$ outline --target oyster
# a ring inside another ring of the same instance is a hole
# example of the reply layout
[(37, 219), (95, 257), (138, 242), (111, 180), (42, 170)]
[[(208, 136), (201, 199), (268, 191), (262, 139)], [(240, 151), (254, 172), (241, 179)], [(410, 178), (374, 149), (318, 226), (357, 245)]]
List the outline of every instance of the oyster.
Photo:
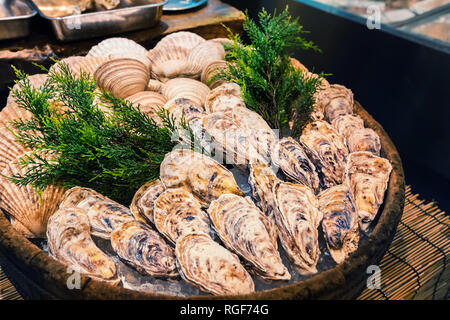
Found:
[(260, 211), (250, 199), (231, 194), (224, 194), (210, 204), (208, 212), (219, 236), (227, 248), (233, 251), (249, 263), (253, 271), (262, 278), (266, 280), (290, 280), (290, 274), (282, 262), (277, 247), (277, 236), (271, 224), (264, 214)]
[(343, 262), (348, 256), (358, 248), (359, 237), (358, 218), (355, 206), (350, 196), (347, 185), (337, 185), (323, 191), (319, 195), (319, 211), (323, 214), (322, 227), (328, 248), (332, 257), (338, 264)]
[(164, 192), (164, 187), (159, 179), (151, 182), (149, 182), (143, 185), (135, 194), (130, 205), (130, 209), (135, 218), (141, 221), (154, 223), (153, 216), (154, 201), (158, 198), (161, 193)]
[(364, 122), (362, 118), (356, 115), (353, 115), (350, 114), (346, 115), (340, 116), (334, 119), (331, 124), (334, 129), (347, 139), (348, 139), (355, 130), (364, 128)]
[(100, 280), (111, 282), (113, 284), (118, 284), (120, 280), (117, 271), (116, 266), (113, 260), (96, 246), (90, 235), (90, 228), (89, 221), (86, 210), (79, 208), (61, 208), (52, 215), (48, 221), (47, 235), (50, 254), (57, 260), (79, 272)]
[(140, 221), (131, 221), (123, 224), (111, 233), (111, 244), (113, 249), (124, 261), (132, 266), (141, 273), (156, 277), (172, 278), (178, 276), (174, 251), (164, 240), (159, 234), (148, 225)]
[(197, 199), (195, 199), (193, 195), (184, 188), (166, 189), (154, 202), (154, 222), (159, 232), (165, 236), (170, 241), (175, 244), (179, 238), (189, 234), (201, 234), (210, 235), (210, 227), (208, 217), (204, 211), (202, 211), (201, 206)]
[(353, 113), (353, 95), (352, 91), (341, 85), (334, 84), (327, 87), (322, 90), (319, 90), (315, 96), (316, 102), (318, 104), (322, 107), (324, 115), (326, 120), (330, 122), (337, 118), (339, 116)]
[(273, 189), (276, 204), (275, 217), (277, 224), (280, 241), (289, 258), (300, 274), (305, 275), (313, 274), (317, 272), (316, 266), (319, 258), (320, 253), (318, 241), (318, 227), (323, 215), (318, 209), (318, 201), (311, 189), (303, 185), (284, 182), (277, 182)]
[(203, 83), (207, 85), (212, 89), (213, 89), (220, 85), (224, 83), (224, 81), (219, 79), (213, 80), (211, 79), (219, 72), (227, 67), (227, 65), (226, 61), (222, 60), (214, 60), (206, 64), (201, 74), (200, 78)]
[(296, 70), (300, 70), (304, 72), (309, 72), (309, 70), (298, 60), (294, 58), (290, 58), (291, 63), (292, 65)]
[(307, 125), (303, 131), (303, 133), (300, 138), (300, 142), (304, 146), (304, 150), (318, 170), (322, 186), (326, 188), (338, 184), (342, 184), (348, 150), (344, 138), (337, 132), (325, 121), (317, 120)]
[(134, 220), (134, 217), (129, 209), (112, 200), (89, 188), (75, 187), (68, 190), (64, 195), (64, 197), (60, 205), (60, 208), (68, 208), (75, 207), (85, 209), (91, 225), (91, 233), (96, 236), (106, 239), (110, 239), (111, 233), (122, 224)]
[(210, 90), (206, 85), (199, 81), (187, 78), (175, 78), (177, 79), (172, 79), (166, 82), (163, 88), (163, 93), (169, 100), (175, 98), (184, 98), (192, 100), (196, 105), (203, 107), (206, 97)]
[(217, 199), (221, 194), (230, 193), (243, 195), (235, 180), (232, 173), (223, 166), (213, 159), (205, 155), (186, 149), (179, 149), (166, 154), (160, 168), (160, 177), (161, 181), (166, 188), (171, 188), (186, 187), (200, 202), (202, 206), (208, 206), (211, 201)]
[(352, 132), (347, 141), (348, 148), (351, 153), (359, 151), (367, 151), (372, 153), (378, 156), (380, 155), (381, 145), (380, 139), (377, 133), (373, 129), (369, 128), (361, 128), (363, 129), (358, 129)]
[(383, 201), (385, 191), (387, 187), (392, 167), (389, 160), (379, 157), (370, 152), (360, 151), (351, 153), (348, 158), (345, 170), (345, 181), (349, 188), (350, 194), (355, 204), (358, 214), (360, 228), (365, 231), (376, 216), (379, 208)]
[(246, 107), (244, 101), (241, 96), (242, 94), (240, 87), (236, 84), (227, 82), (222, 84), (214, 89), (210, 91), (206, 98), (205, 103), (205, 110), (209, 113), (227, 111), (233, 111), (237, 107)]
[(216, 295), (229, 295), (248, 294), (254, 292), (254, 284), (250, 275), (241, 264), (238, 257), (214, 241), (208, 236), (201, 234), (200, 235), (192, 234), (182, 238), (177, 242), (175, 251), (177, 259), (177, 264), (180, 274), (185, 281), (195, 286), (201, 290)]

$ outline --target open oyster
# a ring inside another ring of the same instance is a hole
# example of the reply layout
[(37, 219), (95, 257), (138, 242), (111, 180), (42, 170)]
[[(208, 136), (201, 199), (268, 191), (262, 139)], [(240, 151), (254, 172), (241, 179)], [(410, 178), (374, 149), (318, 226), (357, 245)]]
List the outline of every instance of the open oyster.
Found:
[(111, 243), (112, 247), (119, 257), (132, 266), (141, 273), (156, 277), (172, 278), (178, 276), (174, 251), (164, 240), (159, 234), (148, 225), (140, 221), (131, 221), (123, 224), (111, 234)]
[(129, 209), (112, 200), (89, 188), (75, 187), (70, 189), (66, 192), (60, 205), (60, 208), (68, 208), (75, 207), (85, 209), (87, 212), (91, 227), (91, 233), (96, 236), (106, 239), (110, 239), (111, 232), (118, 228), (122, 224), (134, 220), (134, 217)]
[(352, 153), (349, 155), (345, 171), (345, 181), (349, 188), (350, 194), (356, 206), (359, 218), (359, 222), (361, 230), (366, 230), (377, 214), (379, 208), (383, 201), (385, 191), (387, 187), (392, 167), (389, 160), (379, 157), (370, 152), (362, 151)]
[(343, 136), (342, 136), (337, 132), (325, 121), (317, 120), (307, 125), (303, 131), (303, 133), (300, 138), (300, 141), (304, 147), (304, 150), (316, 167), (319, 172), (319, 177), (321, 178), (321, 182), (325, 188), (342, 183), (348, 150)]
[(205, 235), (190, 234), (182, 238), (177, 242), (175, 251), (177, 259), (177, 264), (180, 274), (185, 281), (195, 286), (201, 290), (216, 295), (229, 295), (248, 294), (254, 292), (254, 284), (250, 275), (241, 264), (238, 257)]
[(160, 180), (155, 180), (147, 183), (142, 186), (135, 194), (130, 205), (130, 209), (135, 218), (141, 221), (154, 223), (153, 216), (154, 201), (158, 198), (161, 193), (164, 192), (164, 187)]
[(47, 233), (48, 243), (50, 253), (54, 258), (79, 272), (98, 279), (116, 284), (120, 281), (114, 261), (96, 246), (90, 235), (90, 225), (86, 210), (72, 207), (73, 208), (61, 208), (52, 215), (48, 221)]
[(278, 182), (273, 188), (276, 206), (275, 215), (280, 241), (289, 258), (300, 274), (305, 275), (313, 274), (317, 272), (316, 266), (319, 258), (320, 253), (318, 241), (318, 226), (322, 218), (322, 214), (318, 209), (318, 201), (311, 189), (303, 185), (284, 182)]
[(170, 241), (175, 244), (178, 239), (189, 234), (201, 234), (210, 235), (210, 226), (208, 217), (202, 209), (200, 204), (194, 196), (184, 188), (175, 188), (164, 191), (154, 202), (154, 222), (159, 232), (165, 236)]
[(322, 227), (328, 248), (332, 257), (338, 264), (342, 262), (353, 252), (358, 248), (359, 237), (358, 218), (355, 206), (350, 196), (347, 185), (337, 185), (323, 191), (319, 195), (319, 211), (323, 214)]
[(262, 278), (266, 280), (290, 280), (290, 274), (282, 262), (277, 247), (277, 237), (269, 221), (250, 199), (231, 194), (224, 194), (212, 202), (208, 210), (208, 212), (219, 236), (228, 249), (233, 251), (249, 263), (253, 271)]

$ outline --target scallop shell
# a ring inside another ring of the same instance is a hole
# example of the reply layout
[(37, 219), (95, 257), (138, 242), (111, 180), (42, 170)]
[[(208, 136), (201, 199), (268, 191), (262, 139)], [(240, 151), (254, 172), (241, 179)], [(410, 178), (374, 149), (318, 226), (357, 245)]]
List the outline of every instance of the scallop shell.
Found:
[(183, 237), (177, 242), (175, 251), (177, 259), (177, 266), (183, 279), (201, 290), (216, 295), (228, 295), (247, 294), (251, 293), (255, 290), (253, 281), (250, 275), (240, 263), (239, 258), (234, 254), (230, 252), (207, 236), (202, 234), (198, 235), (193, 234)]
[(23, 176), (27, 173), (27, 168), (23, 168), (15, 161), (6, 166), (1, 173), (0, 180), (0, 207), (16, 219), (36, 237), (45, 237), (46, 230), (49, 217), (56, 211), (65, 191), (63, 188), (51, 185), (46, 188), (41, 194), (38, 194), (31, 185), (20, 186), (8, 180), (6, 177), (12, 177), (17, 174)]
[(86, 210), (78, 208), (61, 208), (51, 216), (48, 222), (47, 235), (50, 254), (57, 260), (70, 267), (74, 270), (94, 278), (114, 284), (118, 284), (120, 280), (115, 263), (111, 258), (97, 247), (90, 235), (90, 225)]
[(201, 234), (210, 235), (210, 226), (208, 217), (204, 211), (202, 211), (199, 201), (188, 191), (184, 188), (166, 189), (154, 202), (154, 222), (159, 232), (165, 236), (170, 241), (174, 244), (181, 238), (190, 234)]
[(154, 277), (172, 278), (178, 276), (174, 251), (164, 240), (159, 234), (148, 225), (140, 221), (131, 221), (123, 224), (111, 234), (111, 244), (114, 251), (118, 254), (120, 258), (140, 272), (140, 273)]
[(85, 57), (75, 63), (74, 63), (71, 69), (74, 74), (78, 76), (83, 72), (89, 74), (94, 75), (96, 70), (103, 64), (113, 59), (110, 57)]
[(172, 79), (166, 82), (163, 89), (163, 93), (169, 100), (175, 98), (184, 98), (192, 100), (196, 104), (203, 107), (206, 97), (211, 90), (204, 84), (199, 81), (187, 78), (175, 78), (177, 79)]
[(159, 125), (162, 126), (162, 120), (158, 114), (160, 110), (168, 100), (162, 95), (156, 92), (150, 91), (142, 91), (144, 92), (139, 92), (127, 97), (125, 100), (130, 102), (143, 113), (145, 113), (151, 118)]
[(97, 7), (99, 6), (104, 8), (108, 10), (116, 8), (120, 3), (120, 0), (95, 0), (95, 3)]
[(130, 209), (135, 218), (141, 221), (154, 223), (153, 214), (154, 202), (164, 190), (164, 187), (159, 179), (154, 181), (150, 182), (143, 185), (135, 194), (130, 205)]
[(329, 187), (337, 184), (341, 184), (343, 180), (345, 165), (348, 152), (344, 137), (337, 132), (325, 121), (318, 120), (308, 124), (304, 129), (300, 139), (300, 141), (304, 148), (304, 150), (319, 172), (319, 176), (321, 180), (322, 187)]
[(169, 79), (175, 78), (183, 74), (187, 67), (187, 58), (189, 54), (189, 50), (183, 47), (179, 46), (174, 46), (170, 47), (162, 47), (153, 49), (148, 52), (147, 57), (151, 63), (151, 67), (152, 75), (159, 79), (163, 81), (167, 81)]
[(226, 82), (223, 80), (218, 79), (212, 80), (212, 78), (222, 70), (226, 69), (227, 65), (226, 61), (222, 60), (214, 60), (206, 64), (203, 69), (200, 78), (203, 83), (207, 85), (212, 89), (213, 89), (224, 83)]
[(22, 145), (17, 142), (13, 134), (6, 128), (2, 126), (0, 129), (0, 171), (2, 170), (10, 163), (18, 160), (21, 156), (30, 151), (30, 150), (26, 148)]
[(327, 121), (331, 122), (338, 117), (344, 115), (353, 113), (353, 95), (352, 91), (341, 85), (333, 84), (326, 88), (318, 91), (315, 97), (316, 103), (320, 105), (323, 109), (324, 115)]
[(150, 79), (147, 88), (147, 90), (152, 91), (159, 92), (157, 93), (162, 93), (163, 87), (164, 87), (164, 83), (160, 81), (154, 79)]
[(140, 61), (133, 59), (123, 58), (108, 61), (104, 63), (95, 71), (94, 76), (98, 86), (104, 90), (110, 92), (116, 97), (123, 99), (146, 89), (150, 76), (146, 67)]
[(311, 189), (303, 185), (284, 182), (280, 182), (275, 185), (273, 189), (276, 205), (275, 216), (278, 228), (278, 232), (281, 243), (289, 258), (300, 274), (305, 275), (313, 274), (317, 272), (316, 266), (319, 258), (320, 253), (318, 239), (318, 226), (322, 218), (321, 212), (318, 209), (318, 201)]
[(355, 206), (350, 196), (347, 185), (337, 185), (325, 190), (319, 194), (319, 211), (323, 214), (322, 227), (328, 248), (332, 257), (338, 264), (343, 262), (348, 256), (358, 248), (359, 237), (358, 218)]
[(203, 42), (207, 41), (200, 36), (194, 33), (186, 31), (181, 31), (179, 32), (172, 33), (164, 37), (159, 41), (155, 47), (155, 49), (164, 48), (170, 48), (176, 46), (183, 47), (189, 51)]
[(124, 58), (129, 58), (137, 60), (144, 64), (148, 72), (150, 67), (150, 62), (147, 56), (147, 50), (143, 47), (134, 41), (126, 38), (114, 37), (103, 40), (99, 43), (91, 48), (86, 56), (87, 57), (102, 57), (115, 59)]
[(23, 236), (27, 238), (35, 238), (36, 236), (26, 227), (19, 221), (12, 216), (9, 216), (10, 220), (11, 226)]
[(220, 238), (228, 249), (236, 253), (251, 265), (252, 270), (264, 280), (289, 280), (291, 275), (283, 264), (277, 248), (277, 237), (271, 224), (264, 214), (260, 211), (250, 199), (231, 194), (224, 194), (210, 204), (208, 212)]
[(348, 158), (345, 170), (345, 182), (349, 187), (350, 194), (355, 204), (358, 214), (360, 228), (365, 231), (376, 216), (379, 208), (383, 201), (385, 191), (387, 188), (392, 167), (389, 160), (379, 157), (370, 152), (360, 151), (351, 153)]
[(205, 67), (211, 62), (217, 60), (224, 60), (225, 56), (225, 50), (222, 44), (216, 42), (206, 41), (193, 48), (189, 53), (187, 60), (186, 68), (183, 73), (193, 78), (200, 78), (202, 72)]
[(308, 157), (300, 144), (291, 137), (286, 137), (279, 140), (278, 147), (279, 145), (278, 152), (274, 155), (273, 160), (276, 165), (281, 168), (285, 175), (295, 182), (309, 187), (313, 190), (317, 192), (319, 187), (319, 178), (314, 165)]
[(164, 105), (164, 109), (168, 110), (170, 114), (174, 119), (180, 129), (182, 119), (184, 116), (184, 121), (189, 125), (193, 120), (197, 120), (201, 118), (204, 114), (203, 109), (197, 105), (192, 101), (188, 99), (182, 98), (175, 98), (170, 100)]
[(231, 111), (238, 107), (246, 107), (244, 101), (241, 96), (242, 96), (241, 88), (237, 84), (228, 82), (222, 84), (209, 92), (206, 98), (205, 103), (205, 109), (208, 113), (219, 112)]
[(215, 39), (211, 39), (207, 41), (223, 44), (221, 45), (226, 44), (233, 44), (233, 40), (232, 40), (228, 38), (213, 38)]
[(68, 190), (64, 195), (64, 197), (60, 205), (60, 208), (68, 208), (75, 207), (87, 210), (86, 211), (91, 225), (91, 233), (96, 236), (106, 239), (110, 239), (111, 233), (121, 225), (126, 222), (133, 221), (134, 217), (129, 209), (112, 200), (89, 188), (75, 187)]
[(294, 58), (290, 58), (291, 63), (293, 67), (297, 70), (301, 70), (303, 72), (309, 72), (309, 70), (298, 60)]
[[(42, 87), (45, 83), (47, 79), (47, 74), (35, 74), (33, 75), (29, 75), (28, 78), (29, 83), (31, 88), (36, 89), (38, 89)], [(20, 90), (20, 86), (17, 82), (11, 89), (11, 90), (7, 98), (7, 105), (11, 103), (15, 102), (16, 98), (13, 95), (13, 91), (18, 90)]]
[(164, 186), (168, 188), (186, 187), (200, 202), (202, 206), (209, 206), (210, 202), (216, 199), (222, 194), (227, 193), (231, 193), (239, 195), (243, 194), (230, 171), (213, 159), (205, 155), (186, 149), (179, 149), (166, 154), (160, 168), (160, 178)]
[(72, 72), (75, 70), (74, 67), (77, 63), (85, 59), (85, 57), (81, 56), (71, 56), (62, 59), (55, 63), (49, 68), (48, 73), (58, 73), (61, 71), (60, 66), (60, 64), (65, 64)]

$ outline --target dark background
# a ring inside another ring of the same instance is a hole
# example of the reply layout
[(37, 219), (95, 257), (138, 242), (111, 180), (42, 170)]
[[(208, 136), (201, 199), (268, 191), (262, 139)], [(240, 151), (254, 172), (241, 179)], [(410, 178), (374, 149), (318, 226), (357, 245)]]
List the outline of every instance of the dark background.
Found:
[(450, 209), (450, 79), (450, 55), (379, 30), (370, 30), (364, 25), (294, 1), (284, 1), (254, 0), (250, 1), (234, 0), (223, 0), (242, 10), (248, 9), (249, 17), (256, 18), (261, 6), (271, 13), (276, 8), (279, 13), (288, 4), (291, 15), (300, 19), (300, 23), (311, 33), (305, 37), (313, 41), (322, 49), (322, 53), (299, 51), (295, 56), (311, 70), (333, 74), (327, 79), (332, 83), (343, 84), (354, 92), (355, 97), (386, 130), (401, 154), (406, 177), (406, 183), (412, 185), (413, 192), (419, 193), (423, 199), (437, 201), (442, 209), (449, 213)]

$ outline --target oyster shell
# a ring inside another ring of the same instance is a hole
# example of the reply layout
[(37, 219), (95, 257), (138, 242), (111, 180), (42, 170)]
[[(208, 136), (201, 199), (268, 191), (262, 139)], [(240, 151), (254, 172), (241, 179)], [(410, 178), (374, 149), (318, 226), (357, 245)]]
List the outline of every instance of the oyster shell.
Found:
[(300, 70), (304, 72), (309, 72), (309, 70), (298, 60), (294, 58), (290, 58), (291, 63), (292, 65), (296, 70)]
[(191, 50), (190, 51), (186, 61), (187, 61), (186, 70), (185, 68), (184, 73), (190, 77), (195, 78), (200, 78), (202, 72), (205, 67), (211, 62), (217, 60), (223, 60), (225, 57), (225, 50), (222, 44), (220, 43), (210, 41), (206, 41), (198, 45)]
[(266, 280), (290, 280), (290, 275), (287, 269), (283, 264), (277, 248), (277, 236), (271, 224), (264, 214), (260, 211), (250, 199), (231, 194), (224, 194), (210, 204), (208, 212), (219, 236), (227, 248), (233, 251), (249, 263), (253, 271), (262, 278)]
[(188, 191), (184, 188), (166, 189), (154, 202), (154, 222), (159, 232), (165, 236), (170, 241), (175, 244), (179, 238), (189, 234), (201, 234), (210, 235), (210, 228), (208, 216), (201, 208), (199, 201)]
[(186, 187), (200, 202), (202, 206), (208, 206), (211, 201), (216, 199), (222, 194), (227, 193), (231, 193), (239, 195), (243, 194), (230, 171), (213, 159), (205, 155), (186, 149), (179, 149), (166, 154), (160, 168), (160, 177), (161, 181), (166, 188), (171, 188)]
[(352, 91), (341, 85), (333, 84), (323, 89), (318, 91), (316, 95), (316, 103), (320, 105), (323, 109), (323, 112), (326, 120), (330, 122), (340, 116), (353, 113), (353, 95)]
[(123, 224), (111, 233), (111, 244), (113, 249), (119, 256), (123, 260), (128, 264), (132, 266), (141, 273), (156, 277), (172, 278), (178, 276), (174, 251), (164, 240), (159, 234), (148, 225), (140, 221), (131, 221)]
[(343, 262), (348, 256), (358, 248), (359, 237), (358, 218), (355, 206), (350, 196), (347, 185), (337, 185), (323, 191), (319, 195), (319, 211), (323, 214), (322, 227), (328, 248), (332, 257), (338, 264)]
[(134, 217), (129, 209), (112, 200), (89, 188), (75, 187), (70, 189), (66, 192), (60, 205), (60, 208), (68, 208), (75, 207), (85, 209), (91, 225), (91, 233), (96, 236), (106, 239), (110, 239), (111, 233), (121, 225), (126, 222), (133, 221)]
[(248, 294), (254, 292), (254, 284), (250, 275), (241, 264), (238, 257), (214, 241), (208, 236), (202, 234), (198, 235), (194, 234), (185, 236), (177, 242), (175, 251), (177, 259), (177, 264), (180, 274), (185, 281), (193, 285), (203, 291), (217, 295), (227, 295)]
[(159, 179), (151, 182), (149, 182), (143, 185), (135, 194), (130, 205), (130, 209), (135, 218), (141, 221), (154, 223), (153, 216), (154, 201), (158, 198), (161, 193), (164, 192), (164, 187)]
[(205, 65), (202, 71), (200, 78), (203, 83), (207, 85), (212, 89), (216, 88), (217, 87), (226, 82), (223, 80), (217, 79), (212, 81), (213, 76), (214, 76), (219, 72), (224, 69), (228, 67), (226, 61), (222, 60), (214, 60)]
[(79, 272), (100, 280), (107, 281), (113, 284), (118, 284), (120, 280), (117, 271), (116, 266), (113, 260), (96, 246), (90, 235), (90, 229), (89, 220), (87, 216), (86, 210), (78, 208), (61, 208), (52, 215), (48, 221), (47, 235), (50, 254), (57, 260)]
[(181, 125), (181, 121), (183, 117), (186, 123), (190, 124), (194, 120), (199, 120), (204, 114), (204, 109), (197, 105), (191, 100), (183, 98), (175, 98), (170, 100), (164, 105), (164, 109), (168, 110), (170, 114), (174, 117), (175, 122), (180, 129)]
[(181, 46), (172, 46), (170, 47), (156, 47), (148, 52), (147, 57), (150, 61), (152, 74), (154, 77), (163, 81), (180, 76), (186, 70), (187, 66), (187, 58), (189, 54), (190, 50)]
[(370, 152), (360, 151), (351, 153), (348, 158), (345, 170), (345, 182), (349, 187), (350, 194), (355, 204), (358, 214), (360, 228), (365, 231), (376, 216), (379, 208), (383, 201), (385, 191), (387, 187), (392, 167), (389, 160), (379, 157)]
[(242, 94), (241, 89), (238, 85), (234, 83), (226, 82), (217, 87), (209, 92), (206, 98), (205, 103), (205, 110), (209, 113), (219, 112), (232, 111), (237, 107), (246, 107), (245, 103), (241, 96)]
[(104, 90), (110, 92), (116, 97), (123, 99), (146, 89), (150, 77), (149, 72), (146, 66), (137, 60), (126, 58), (121, 58), (108, 61), (104, 63), (95, 71), (94, 76), (98, 86)]
[(278, 148), (278, 152), (274, 155), (273, 160), (276, 165), (281, 168), (285, 175), (295, 182), (309, 187), (317, 193), (319, 186), (319, 178), (314, 165), (310, 160), (299, 143), (290, 137), (286, 137), (279, 140)]
[(157, 44), (154, 48), (169, 48), (175, 46), (179, 46), (184, 48), (190, 51), (192, 49), (202, 43), (206, 41), (205, 39), (198, 35), (194, 33), (186, 31), (181, 31), (179, 32), (172, 33), (162, 38)]
[(116, 8), (120, 3), (120, 0), (95, 0), (96, 7), (97, 6), (99, 6), (104, 8), (108, 10)]
[(343, 180), (345, 165), (348, 154), (348, 150), (344, 138), (337, 132), (325, 121), (318, 120), (308, 124), (304, 129), (299, 141), (304, 146), (304, 150), (318, 170), (322, 186), (326, 188), (337, 184), (341, 184)]
[(318, 226), (322, 218), (322, 214), (318, 209), (318, 201), (311, 189), (303, 185), (284, 182), (277, 182), (273, 189), (276, 204), (275, 217), (277, 224), (280, 241), (289, 258), (300, 274), (305, 275), (313, 274), (317, 272), (316, 266), (319, 258), (320, 253), (318, 241)]
[(355, 130), (364, 128), (364, 120), (360, 117), (356, 115), (348, 114), (346, 115), (340, 116), (334, 119), (331, 124), (333, 128), (347, 139), (350, 137), (350, 136)]
[(362, 128), (354, 131), (352, 133), (347, 140), (348, 149), (351, 153), (359, 151), (367, 151), (372, 153), (378, 156), (380, 155), (381, 145), (380, 139), (377, 133), (373, 129), (369, 128)]
[(192, 100), (196, 105), (203, 107), (206, 97), (210, 90), (206, 85), (199, 81), (187, 78), (175, 78), (177, 79), (172, 79), (166, 82), (163, 88), (163, 93), (169, 100), (175, 98), (184, 98)]

